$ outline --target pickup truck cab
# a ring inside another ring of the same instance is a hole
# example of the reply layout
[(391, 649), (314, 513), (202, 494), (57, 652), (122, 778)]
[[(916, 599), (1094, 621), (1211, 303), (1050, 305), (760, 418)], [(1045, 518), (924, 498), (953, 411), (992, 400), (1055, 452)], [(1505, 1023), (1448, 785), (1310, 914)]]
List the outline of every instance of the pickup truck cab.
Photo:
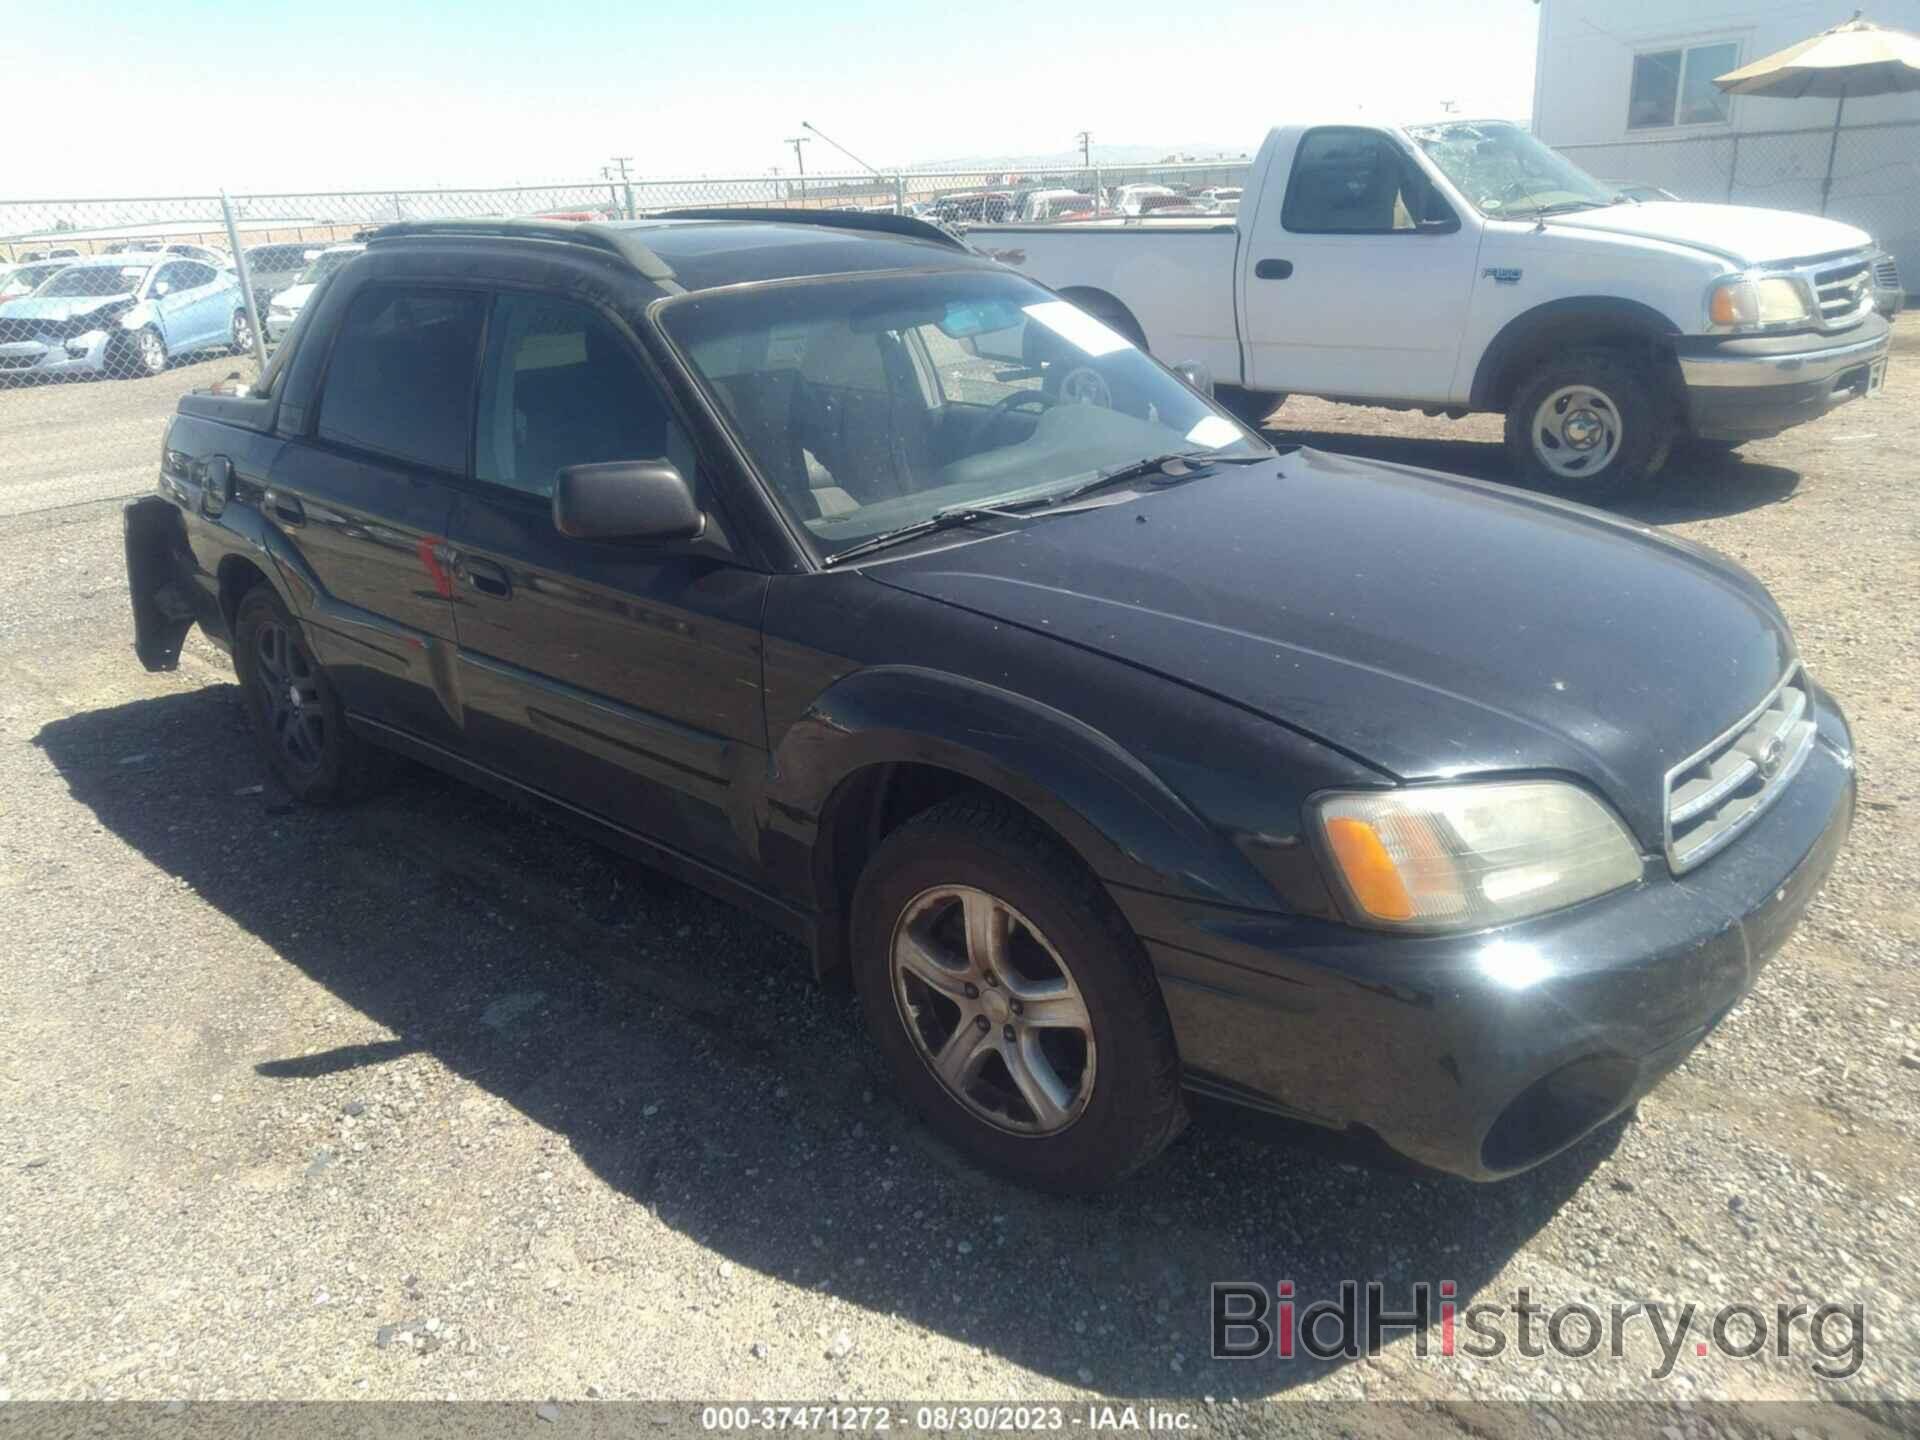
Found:
[(1677, 441), (1724, 447), (1776, 433), (1882, 384), (1889, 327), (1875, 312), (1871, 237), (1854, 227), (1811, 215), (1724, 205), (1630, 201), (1508, 122), (1451, 121), (1404, 127), (1345, 122), (1275, 128), (1257, 153), (1234, 219), (967, 228), (971, 244), (1051, 286), (1167, 360), (1205, 363), (1243, 418), (1262, 419), (1287, 393), (1441, 413), (1504, 412), (1512, 464), (1530, 482), (1560, 486), (1584, 500), (1603, 499), (1657, 475)]

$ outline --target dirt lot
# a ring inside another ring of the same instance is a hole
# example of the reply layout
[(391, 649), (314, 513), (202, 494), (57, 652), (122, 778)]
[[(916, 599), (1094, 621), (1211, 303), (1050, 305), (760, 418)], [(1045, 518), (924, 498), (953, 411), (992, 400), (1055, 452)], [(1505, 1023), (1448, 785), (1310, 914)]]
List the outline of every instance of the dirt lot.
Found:
[[(1056, 1397), (1104, 1392), (1261, 1403), (1289, 1397), (1920, 1397), (1920, 715), (1915, 655), (1920, 575), (1920, 315), (1906, 316), (1887, 393), (1704, 469), (1681, 466), (1637, 518), (1736, 555), (1779, 595), (1812, 669), (1849, 708), (1859, 742), (1862, 804), (1849, 852), (1804, 927), (1726, 1024), (1638, 1112), (1538, 1171), (1491, 1188), (1389, 1173), (1228, 1113), (1204, 1111), (1181, 1145), (1135, 1184), (1091, 1202), (1045, 1200), (975, 1174), (926, 1139), (892, 1102), (849, 999), (812, 990), (798, 949), (727, 909), (478, 794), (417, 773), (380, 798), (339, 813), (296, 809), (263, 783), (224, 656), (196, 637), (176, 674), (145, 675), (132, 659), (116, 500), (148, 487), (172, 396), (223, 371), (224, 361), (150, 380), (0, 392), (0, 1035), (0, 1398)], [(1681, 1301), (1864, 1305), (1864, 1364), (1843, 1383), (1816, 1377), (1805, 1343), (1789, 1358), (1684, 1354), (1662, 1380), (1656, 1343), (1636, 1329), (1627, 1359), (1420, 1359), (1404, 1335), (1372, 1362), (1208, 1361), (1208, 1281), (1251, 1278), (1333, 1296), (1341, 1279), (1455, 1282), (1466, 1301)], [(1498, 476), (1497, 428), (1295, 401), (1273, 417), (1280, 439)]]

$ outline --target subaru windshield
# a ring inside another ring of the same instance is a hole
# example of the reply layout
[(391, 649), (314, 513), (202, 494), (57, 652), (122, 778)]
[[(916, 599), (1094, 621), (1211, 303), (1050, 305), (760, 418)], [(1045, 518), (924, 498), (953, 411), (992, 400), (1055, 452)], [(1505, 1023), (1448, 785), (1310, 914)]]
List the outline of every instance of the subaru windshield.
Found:
[(1409, 128), (1408, 134), (1469, 202), (1489, 218), (1532, 219), (1539, 215), (1602, 207), (1619, 202), (1618, 189), (1600, 182), (1518, 126), (1508, 122), (1462, 121)]
[(691, 295), (663, 307), (661, 321), (782, 504), (813, 537), (824, 559), (869, 539), (962, 511), (1046, 504), (1100, 476), (1173, 454), (1229, 460), (1262, 459), (1272, 448), (1103, 323), (1019, 276), (986, 270), (849, 277)]

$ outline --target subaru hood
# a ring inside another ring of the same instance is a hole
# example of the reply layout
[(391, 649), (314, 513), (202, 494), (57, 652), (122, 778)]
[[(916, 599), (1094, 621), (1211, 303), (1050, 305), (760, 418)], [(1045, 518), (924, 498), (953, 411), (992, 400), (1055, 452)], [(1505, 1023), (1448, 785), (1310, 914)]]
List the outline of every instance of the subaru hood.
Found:
[(1111, 503), (1025, 520), (989, 536), (930, 549), (884, 552), (863, 567), (871, 579), (1092, 650), (1254, 711), (1406, 780), (1517, 770), (1572, 773), (1602, 790), (1652, 849), (1659, 844), (1664, 774), (1756, 707), (1792, 661), (1791, 637), (1770, 596), (1746, 571), (1708, 551), (1596, 511), (1491, 484), (1302, 449), (1254, 466), (1231, 468)]
[(1867, 232), (1835, 220), (1797, 212), (1724, 204), (1658, 201), (1620, 204), (1549, 217), (1546, 223), (1553, 229), (1596, 230), (1682, 245), (1711, 253), (1744, 267), (1870, 247), (1873, 241)]
[(271, 296), (270, 305), (289, 311), (298, 311), (306, 302), (318, 285), (317, 284), (296, 284), (276, 292)]

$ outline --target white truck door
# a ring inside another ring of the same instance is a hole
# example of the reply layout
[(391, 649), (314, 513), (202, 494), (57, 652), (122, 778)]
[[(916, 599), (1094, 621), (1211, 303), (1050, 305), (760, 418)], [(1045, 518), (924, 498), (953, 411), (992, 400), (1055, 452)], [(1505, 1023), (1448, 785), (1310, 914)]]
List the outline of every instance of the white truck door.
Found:
[(1467, 318), (1480, 236), (1479, 216), (1459, 213), (1395, 136), (1372, 127), (1328, 126), (1302, 131), (1291, 156), (1277, 153), (1262, 186), (1258, 209), (1244, 235), (1240, 277), (1247, 384), (1257, 390), (1447, 402)]

